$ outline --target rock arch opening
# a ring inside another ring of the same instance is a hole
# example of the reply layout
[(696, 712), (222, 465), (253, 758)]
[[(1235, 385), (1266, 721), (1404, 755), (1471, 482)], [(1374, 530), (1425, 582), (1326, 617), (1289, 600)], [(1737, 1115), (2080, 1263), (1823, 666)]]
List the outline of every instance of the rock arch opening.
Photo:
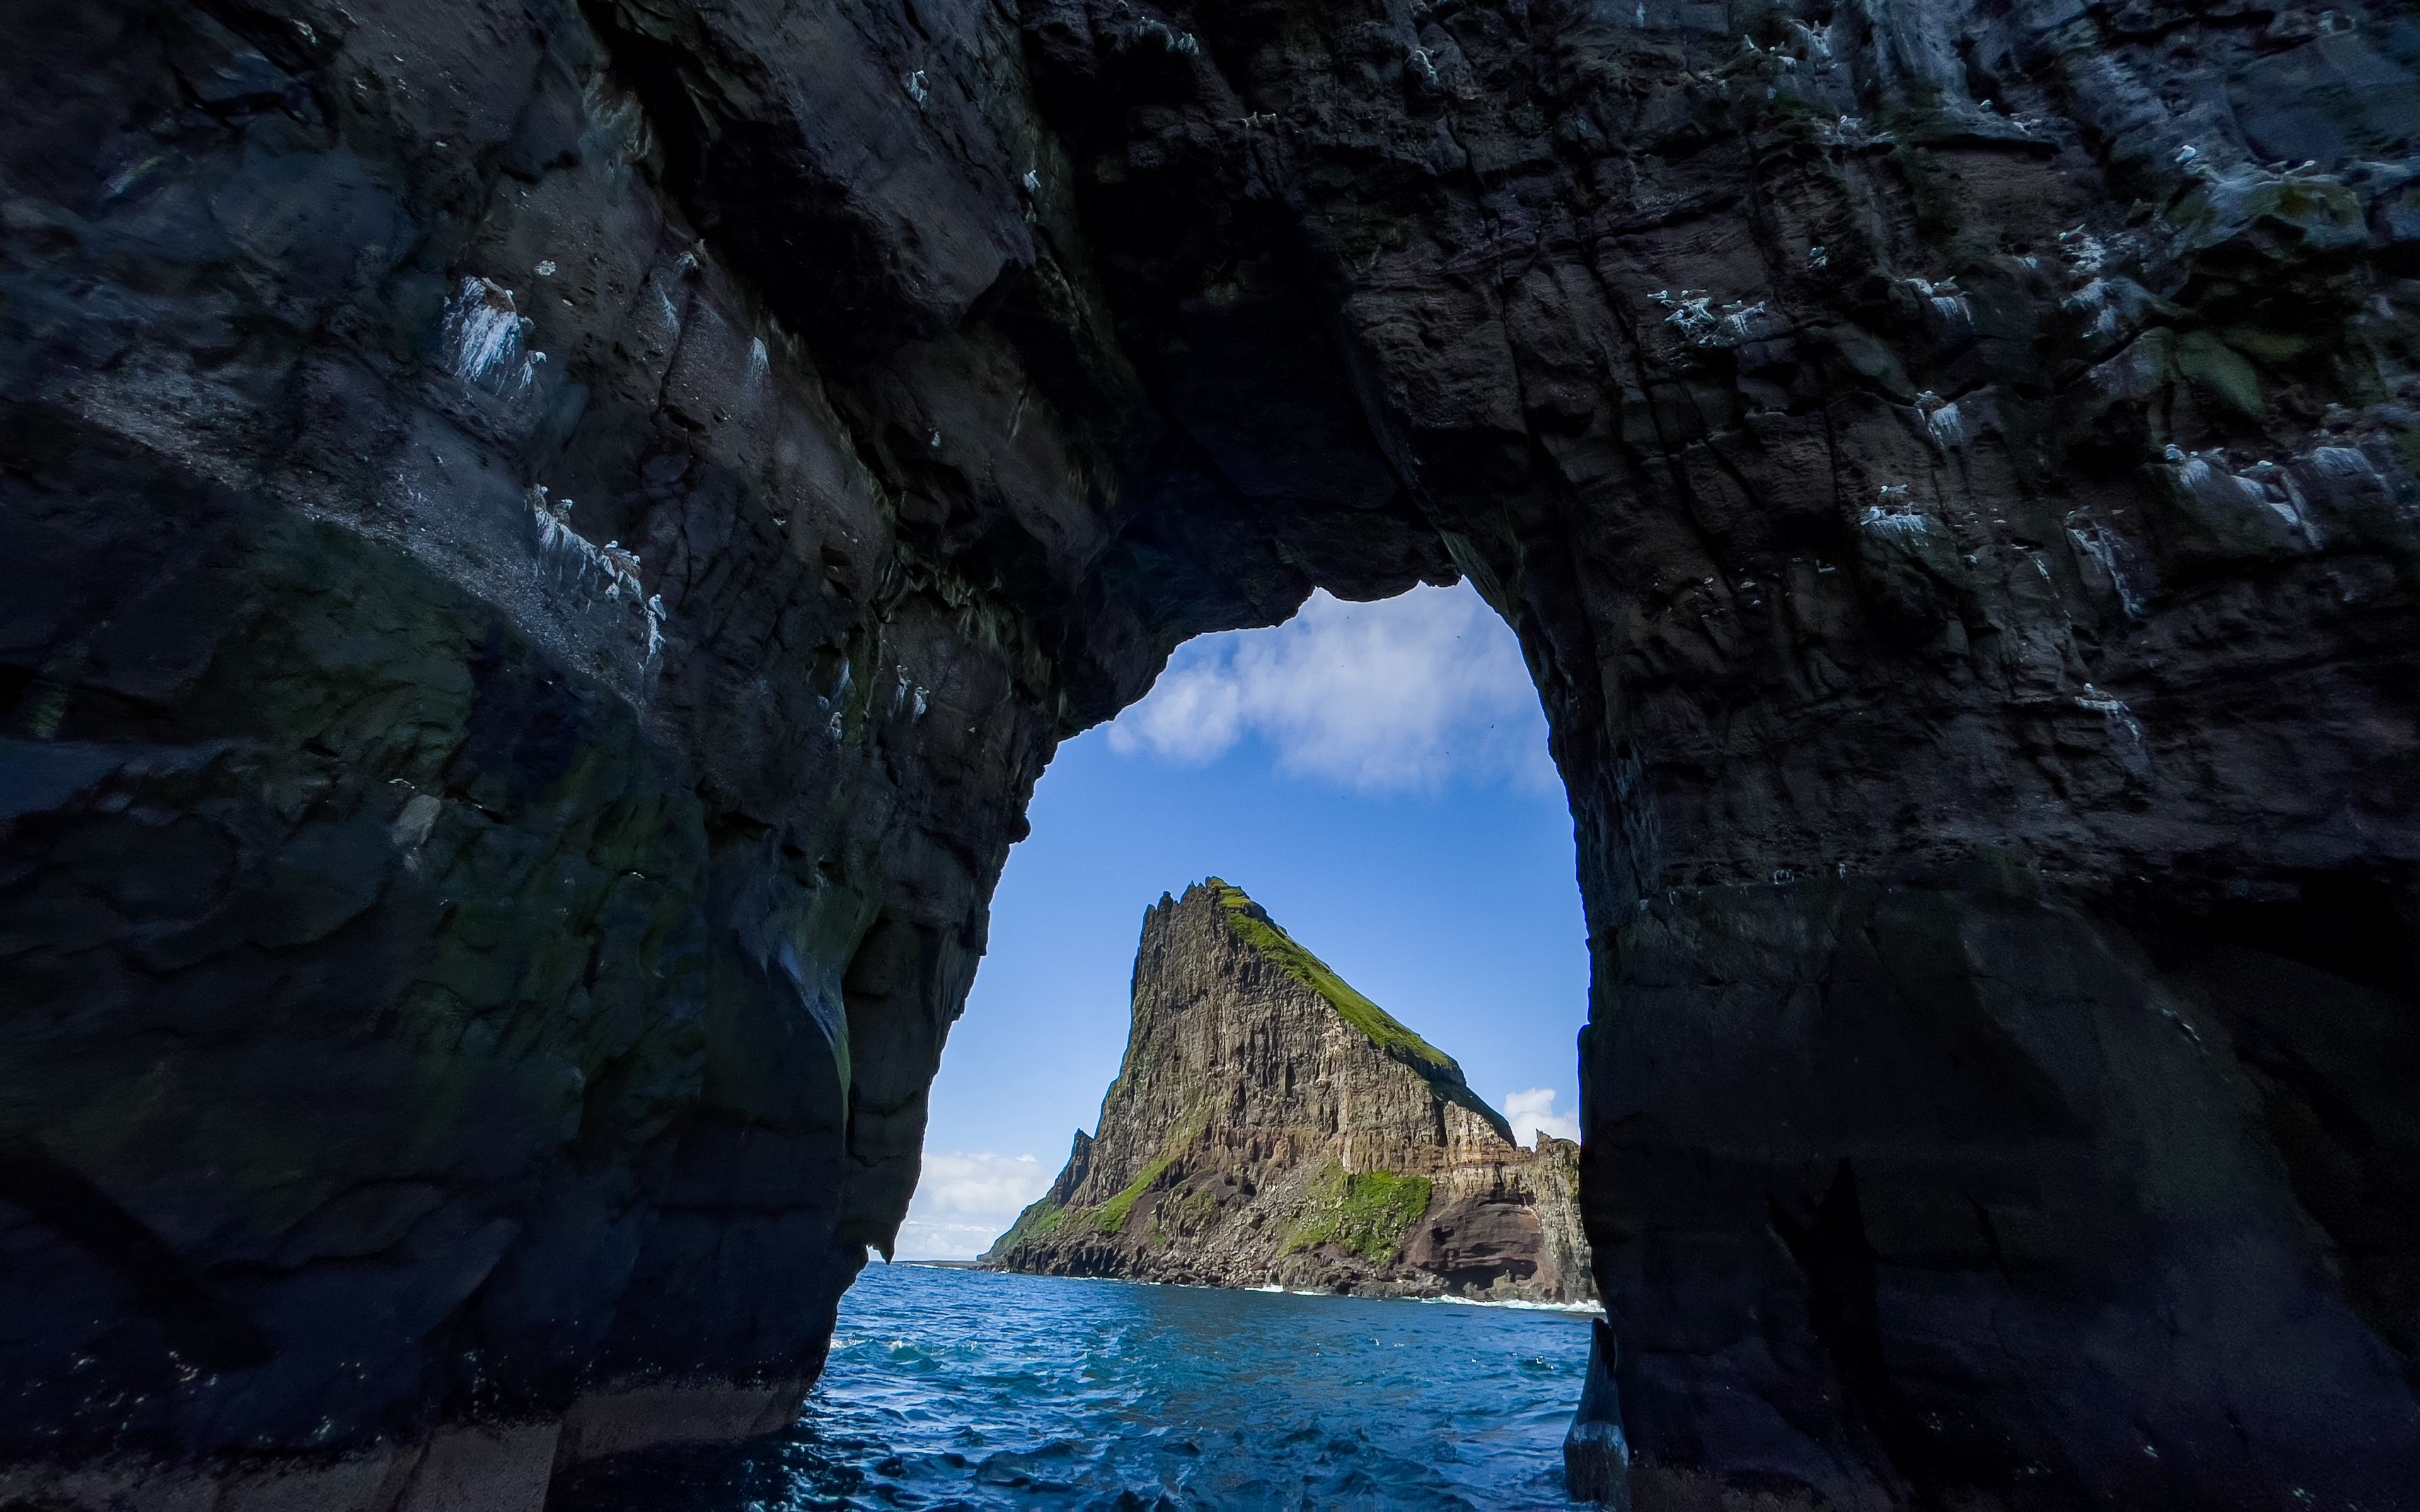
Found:
[[(2405, 1495), (2413, 1443), (2413, 728), (2412, 46), (2391, 5), (2290, 13), (1856, 5), (1140, 3), (814, 8), (281, 3), (45, 7), (0, 64), (11, 319), (0, 376), (0, 538), (17, 572), (0, 649), (8, 1034), (0, 1148), (1, 1454), (11, 1492), (93, 1507), (127, 1482), (411, 1511), (535, 1490), (588, 1458), (780, 1423), (823, 1358), (831, 1302), (909, 1200), (913, 1109), (983, 944), (986, 899), (1054, 745), (1133, 702), (1187, 637), (1282, 620), (1318, 585), (1357, 599), (1466, 576), (1520, 635), (1570, 796), (1592, 959), (1583, 1183), (1631, 1439), (1659, 1495), (1749, 1489), (1809, 1504), (2382, 1505)], [(246, 1344), (196, 1372), (163, 1298)]]
[[(1153, 1168), (1160, 1173), (1121, 1232), (1151, 1233), (1158, 1210), (1191, 1204), (1194, 1252), (1227, 1247), (1241, 1225), (1280, 1236), (1248, 1279), (1291, 1257), (1281, 1240), (1292, 1216), (1244, 1208), (1275, 1175), (1315, 1177), (1326, 1164), (1427, 1179), (1459, 1159), (1443, 1127), (1463, 1101), (1502, 1128), (1487, 1142), (1531, 1147), (1541, 1127), (1576, 1136), (1575, 1037), (1586, 1012), (1586, 960), (1567, 807), (1544, 751), (1544, 728), (1516, 641), (1466, 586), (1357, 606), (1317, 595), (1285, 626), (1211, 637), (1183, 647), (1144, 701), (1058, 751), (992, 901), (985, 962), (934, 1082), (925, 1178), (896, 1254), (970, 1259), (992, 1247), (1030, 1202), (1083, 1180), (1050, 1181), (1073, 1127), (1100, 1134), (1104, 1090), (1149, 1073), (1218, 1104), (1189, 1134), (1186, 1106), (1121, 1107), (1093, 1201)], [(1357, 1059), (1350, 1022), (1285, 974), (1254, 970), (1263, 952), (1218, 950), (1223, 933), (1153, 924), (1172, 901), (1214, 878), (1269, 915), (1349, 1003), (1400, 1027), (1404, 1043), (1427, 1045), (1458, 1078), (1454, 1096), (1395, 1105), (1394, 1093), (1419, 1094), (1415, 1071), (1380, 1054)], [(1165, 1249), (1132, 1257), (1102, 1245), (1102, 1264), (1175, 1263)], [(1466, 1181), (1480, 1201), (1488, 1161), (1472, 1155)], [(1152, 943), (1173, 929), (1186, 949)], [(1324, 1092), (1340, 1076), (1358, 1090)]]

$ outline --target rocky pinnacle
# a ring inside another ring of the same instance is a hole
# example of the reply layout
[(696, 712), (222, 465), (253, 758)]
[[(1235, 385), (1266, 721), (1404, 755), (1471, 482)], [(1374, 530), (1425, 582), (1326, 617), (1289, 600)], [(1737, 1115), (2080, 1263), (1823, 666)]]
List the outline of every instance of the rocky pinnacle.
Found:
[(1592, 1295), (1576, 1203), (1577, 1145), (1542, 1135), (1533, 1149), (1515, 1144), (1502, 1118), (1468, 1088), (1458, 1064), (1361, 995), (1293, 938), (1240, 889), (1214, 877), (1147, 912), (1133, 976), (1133, 1026), (1119, 1076), (1104, 1099), (1097, 1139), (1078, 1134), (1067, 1169), (984, 1258), (1001, 1269), (1239, 1287), (1272, 1285), (1372, 1295), (1440, 1294), (1565, 1302)]

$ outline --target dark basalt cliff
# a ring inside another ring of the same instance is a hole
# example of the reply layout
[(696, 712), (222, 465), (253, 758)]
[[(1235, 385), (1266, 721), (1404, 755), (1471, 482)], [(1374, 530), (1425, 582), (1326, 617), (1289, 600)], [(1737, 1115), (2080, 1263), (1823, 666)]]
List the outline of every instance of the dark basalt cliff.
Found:
[(2420, 273), (2420, 31), (2387, 0), (2310, 11), (2253, 0), (21, 0), (0, 69), (0, 1495), (85, 1506), (532, 1507), (599, 1454), (777, 1427), (817, 1369), (836, 1298), (913, 1188), (927, 1083), (985, 943), (985, 900), (1053, 743), (1136, 698), (1184, 636), (1282, 619), (1316, 584), (1358, 596), (1466, 574), (1521, 637), (1573, 803), (1595, 977), (1583, 1057), (1586, 1213), (1642, 1504), (2198, 1508), (2407, 1506), (2420, 1449), (2420, 1024), (2414, 1017)]
[(1502, 1117), (1469, 1089), (1458, 1064), (1339, 979), (1240, 890), (1214, 877), (1148, 910), (1133, 971), (1133, 1026), (1119, 1074), (1104, 1099), (1095, 1139), (1078, 1131), (1066, 1168), (983, 1258), (999, 1269), (1233, 1287), (1275, 1286), (1360, 1294), (1570, 1301), (1592, 1295), (1577, 1203), (1577, 1145), (1541, 1135), (1534, 1150), (1515, 1145)]

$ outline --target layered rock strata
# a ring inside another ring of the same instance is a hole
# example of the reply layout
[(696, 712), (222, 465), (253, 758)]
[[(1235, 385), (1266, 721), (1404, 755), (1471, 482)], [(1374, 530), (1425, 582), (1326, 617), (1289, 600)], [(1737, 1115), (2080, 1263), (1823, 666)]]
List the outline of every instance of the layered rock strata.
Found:
[(2398, 1505), (2420, 1457), (2419, 972), (2420, 521), (2420, 44), (2403, 7), (2240, 0), (28, 0), (0, 67), (0, 1486), (75, 1505), (141, 1495), (362, 1507), (568, 1503), (584, 1456), (779, 1426), (816, 1368), (839, 1291), (905, 1211), (929, 1076), (985, 939), (985, 898), (1053, 743), (1136, 698), (1184, 636), (1282, 619), (1316, 583), (1351, 597), (1466, 574), (1521, 636), (1573, 804), (1595, 978), (1582, 1067), (1589, 1227), (1641, 1504), (2280, 1508)]
[(1458, 1064), (1342, 980), (1239, 889), (1214, 877), (1147, 911), (1133, 973), (1133, 1024), (1119, 1075), (1103, 1100), (1096, 1138), (1078, 1132), (1066, 1168), (983, 1258), (996, 1269), (1232, 1287), (1275, 1286), (1360, 1294), (1570, 1301), (1592, 1295), (1577, 1200), (1577, 1145), (1541, 1134), (1533, 1149), (1516, 1145), (1502, 1117), (1469, 1089)]

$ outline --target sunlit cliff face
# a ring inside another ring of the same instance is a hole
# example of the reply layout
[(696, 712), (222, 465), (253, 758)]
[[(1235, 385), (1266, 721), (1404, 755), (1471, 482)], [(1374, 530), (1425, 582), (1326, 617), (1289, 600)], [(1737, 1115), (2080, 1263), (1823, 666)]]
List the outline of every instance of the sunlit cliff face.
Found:
[(1753, 1486), (1798, 1504), (2386, 1504), (2412, 1461), (2412, 61), (2397, 13), (1980, 12), (1941, 2), (1739, 13), (1699, 6), (1181, 8), (1036, 0), (1023, 8), (276, 5), (42, 9), (5, 58), (7, 660), (5, 1097), (7, 1453), (28, 1494), (98, 1506), (93, 1463), (150, 1483), (347, 1474), (416, 1507), (453, 1485), (533, 1488), (584, 1458), (786, 1422), (867, 1245), (888, 1246), (914, 1184), (928, 1079), (985, 942), (987, 896), (1053, 743), (1134, 701), (1184, 638), (1465, 575), (1519, 635), (1573, 806), (1597, 977), (1584, 1067), (1585, 1204), (1642, 1473), (1674, 1494)]
[(1066, 1166), (983, 1257), (986, 1266), (1016, 1271), (1382, 1296), (1454, 1297), (1564, 1304), (1594, 1299), (1576, 1203), (1576, 1146), (1515, 1143), (1506, 1119), (1472, 1089), (1459, 1062), (1344, 980), (1239, 887), (1214, 876), (1161, 898), (1146, 914), (1134, 966), (1131, 1029), (1116, 1078), (1101, 1103), (1097, 1138), (1077, 1133)]

